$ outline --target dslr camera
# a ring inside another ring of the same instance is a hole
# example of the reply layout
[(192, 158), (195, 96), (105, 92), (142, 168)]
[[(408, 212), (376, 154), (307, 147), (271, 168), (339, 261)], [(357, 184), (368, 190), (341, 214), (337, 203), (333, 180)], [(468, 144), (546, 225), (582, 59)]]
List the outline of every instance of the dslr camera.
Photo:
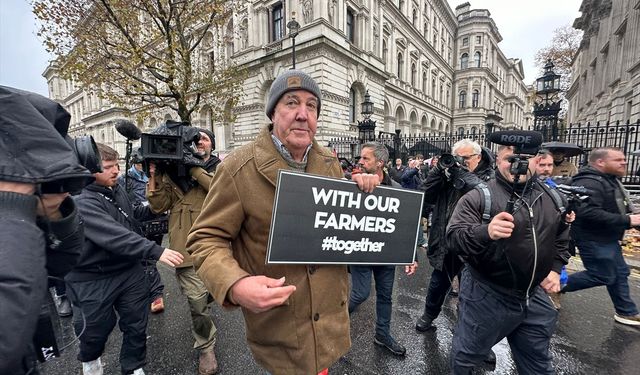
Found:
[(453, 168), (461, 168), (464, 164), (464, 159), (459, 156), (455, 156), (451, 154), (446, 153), (442, 154), (438, 160), (437, 166), (442, 170)]
[(175, 169), (177, 168), (179, 176), (185, 176), (188, 171), (188, 167), (199, 166), (204, 166), (204, 161), (197, 151), (197, 144), (200, 138), (200, 132), (198, 128), (193, 127), (187, 122), (177, 122), (170, 120), (148, 133), (142, 133), (141, 140), (141, 157), (144, 159), (146, 172), (148, 173), (148, 163), (153, 161), (160, 170)]

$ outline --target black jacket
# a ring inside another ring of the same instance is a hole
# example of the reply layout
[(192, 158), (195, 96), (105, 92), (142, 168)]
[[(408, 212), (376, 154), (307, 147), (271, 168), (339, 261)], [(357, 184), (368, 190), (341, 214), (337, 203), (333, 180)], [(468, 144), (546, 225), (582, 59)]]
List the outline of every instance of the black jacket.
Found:
[(443, 170), (437, 167), (432, 168), (421, 188), (424, 192), (424, 205), (433, 205), (432, 221), (429, 233), (427, 254), (430, 263), (435, 269), (442, 270), (444, 259), (449, 251), (445, 243), (446, 227), (456, 204), (461, 197), (480, 183), (488, 181), (495, 176), (493, 168), (493, 158), (489, 150), (483, 149), (481, 154), (482, 158), (478, 166), (474, 172), (470, 172), (464, 169), (458, 168), (452, 171), (451, 178), (447, 178)]
[[(79, 256), (82, 248), (83, 229), (72, 199), (68, 198), (61, 204), (60, 209), (63, 217), (58, 221), (45, 221), (36, 219), (37, 196), (27, 195), (0, 191), (0, 270), (0, 338), (0, 374), (19, 374), (27, 372), (34, 364), (28, 360), (32, 355), (31, 344), (37, 318), (47, 290), (47, 273), (52, 276), (61, 277), (72, 268)], [(46, 238), (55, 238), (57, 244), (53, 245)]]
[(592, 196), (576, 208), (576, 219), (572, 226), (572, 237), (586, 240), (606, 242), (618, 241), (622, 238), (626, 229), (630, 228), (630, 220), (627, 207), (623, 208), (618, 205), (624, 206), (624, 196), (617, 181), (615, 176), (603, 173), (591, 167), (584, 167), (572, 180), (572, 186), (583, 186), (595, 192)]
[[(82, 254), (79, 263), (66, 277), (66, 281), (81, 281), (101, 279), (123, 271), (139, 263), (141, 259), (159, 259), (164, 248), (140, 235), (140, 229), (135, 220), (145, 220), (151, 215), (150, 208), (140, 206), (132, 207), (125, 191), (118, 184), (111, 189), (95, 184), (91, 184), (84, 188), (79, 196), (74, 197), (79, 210), (85, 221), (85, 240)], [(114, 200), (121, 209), (128, 215), (129, 219), (112, 203), (108, 199)]]
[[(526, 185), (521, 183), (518, 188), (520, 197), (516, 203), (513, 216), (515, 227), (511, 237), (496, 241), (490, 239), (488, 232), (488, 223), (483, 223), (482, 219), (484, 196), (480, 190), (474, 189), (460, 199), (449, 222), (446, 235), (450, 244), (466, 262), (474, 276), (498, 291), (521, 298), (531, 296), (530, 292), (553, 270), (560, 273), (562, 265), (566, 264), (570, 256), (567, 249), (569, 238), (569, 226), (564, 223), (563, 216), (550, 194), (548, 187), (534, 178)], [(512, 185), (497, 172), (496, 178), (487, 183), (491, 196), (491, 217), (503, 211), (512, 191)]]

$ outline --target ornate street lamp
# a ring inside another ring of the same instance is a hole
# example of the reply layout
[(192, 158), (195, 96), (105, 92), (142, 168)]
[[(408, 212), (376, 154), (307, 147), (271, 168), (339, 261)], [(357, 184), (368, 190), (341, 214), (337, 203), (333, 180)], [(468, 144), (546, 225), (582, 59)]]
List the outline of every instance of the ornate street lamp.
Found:
[(551, 128), (551, 141), (558, 141), (558, 115), (561, 109), (561, 99), (559, 95), (560, 91), (560, 75), (553, 73), (554, 63), (549, 59), (544, 67), (544, 75), (536, 80), (536, 96), (534, 106), (534, 126), (535, 130), (540, 131), (548, 138), (548, 129)]
[(292, 14), (291, 21), (288, 22), (286, 26), (289, 30), (289, 36), (292, 40), (292, 69), (296, 69), (296, 56), (295, 43), (295, 39), (299, 32), (300, 26), (300, 25), (295, 19), (295, 10)]
[(363, 115), (364, 119), (363, 121), (358, 121), (358, 125), (359, 137), (360, 143), (364, 143), (370, 141), (375, 141), (375, 133), (376, 121), (371, 120), (371, 116), (374, 111), (374, 105), (371, 101), (370, 96), (367, 89), (364, 98), (364, 102), (360, 104), (362, 105), (362, 110), (361, 114)]

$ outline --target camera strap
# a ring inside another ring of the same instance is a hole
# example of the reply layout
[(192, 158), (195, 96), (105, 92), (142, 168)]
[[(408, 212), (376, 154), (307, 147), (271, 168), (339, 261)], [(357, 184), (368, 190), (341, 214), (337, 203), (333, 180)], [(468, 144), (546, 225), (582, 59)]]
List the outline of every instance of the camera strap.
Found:
[(122, 209), (115, 200), (107, 196), (102, 193), (98, 192), (99, 195), (109, 202), (114, 205), (114, 206), (125, 218), (132, 226), (134, 231), (139, 234), (141, 226), (139, 221), (138, 221)]

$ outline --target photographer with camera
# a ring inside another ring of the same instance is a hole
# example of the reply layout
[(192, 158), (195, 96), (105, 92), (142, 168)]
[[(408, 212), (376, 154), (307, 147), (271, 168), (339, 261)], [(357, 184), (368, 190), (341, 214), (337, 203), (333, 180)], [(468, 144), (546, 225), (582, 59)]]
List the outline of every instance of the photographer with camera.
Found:
[(79, 359), (82, 363), (84, 375), (103, 374), (101, 359), (109, 335), (117, 323), (123, 333), (120, 360), (122, 374), (144, 375), (142, 367), (146, 364), (146, 333), (149, 311), (149, 289), (148, 280), (143, 270), (141, 260), (146, 259), (159, 260), (172, 267), (180, 265), (184, 259), (181, 254), (168, 248), (163, 248), (152, 241), (142, 237), (139, 222), (151, 213), (148, 207), (132, 207), (127, 194), (117, 183), (119, 169), (117, 152), (106, 145), (97, 144), (102, 161), (102, 172), (94, 173), (95, 183), (86, 186), (80, 195), (74, 198), (85, 221), (85, 238), (84, 249), (79, 262), (65, 278), (67, 285), (74, 291), (70, 295), (74, 310), (74, 328), (80, 342)]
[(550, 189), (533, 176), (534, 165), (526, 160), (537, 151), (527, 151), (540, 145), (542, 137), (538, 132), (513, 131), (492, 133), (491, 142), (502, 144), (498, 149), (496, 178), (464, 195), (455, 207), (446, 232), (446, 238), (451, 247), (456, 250), (465, 262), (460, 284), (459, 313), (451, 351), (451, 365), (453, 374), (471, 374), (474, 367), (482, 362), (496, 343), (507, 337), (518, 373), (527, 374), (555, 374), (549, 345), (557, 320), (557, 313), (544, 291), (558, 292), (560, 288), (559, 275), (562, 266), (568, 259), (569, 226), (564, 223), (563, 210), (559, 207)]
[[(47, 278), (61, 280), (77, 261), (82, 250), (83, 225), (73, 200), (68, 196), (93, 180), (91, 173), (80, 161), (75, 141), (66, 136), (71, 115), (57, 103), (40, 95), (0, 85), (0, 119), (3, 135), (0, 139), (0, 259), (0, 317), (0, 374), (36, 374), (35, 360), (36, 356), (42, 361), (57, 357), (59, 353), (55, 337), (51, 337), (52, 325), (45, 299), (47, 292)], [(89, 138), (78, 139), (78, 145), (83, 145)], [(45, 333), (40, 329), (48, 323), (50, 329)]]
[[(206, 129), (197, 129), (197, 153), (187, 147), (184, 152), (192, 157), (180, 162), (184, 164), (194, 162), (196, 165), (188, 164), (188, 176), (179, 176), (174, 166), (149, 161), (149, 178), (147, 196), (151, 209), (158, 213), (170, 210), (169, 223), (169, 246), (183, 254), (184, 261), (175, 271), (175, 275), (182, 292), (186, 297), (191, 311), (192, 333), (194, 340), (194, 349), (199, 350), (199, 374), (204, 375), (216, 373), (218, 367), (214, 349), (216, 337), (216, 327), (211, 317), (209, 308), (212, 298), (193, 268), (193, 263), (186, 249), (187, 237), (193, 223), (199, 215), (216, 167), (221, 161), (211, 153), (215, 147), (215, 135)], [(195, 128), (182, 129), (184, 133)]]
[(456, 254), (455, 249), (448, 248), (445, 241), (446, 227), (457, 202), (465, 193), (473, 189), (479, 184), (494, 178), (493, 159), (490, 151), (481, 147), (478, 143), (469, 139), (462, 139), (454, 144), (451, 150), (452, 154), (443, 154), (436, 165), (431, 169), (422, 188), (424, 192), (424, 204), (434, 206), (432, 214), (432, 223), (429, 234), (427, 256), (433, 268), (425, 301), (424, 314), (416, 321), (416, 331), (423, 332), (433, 328), (432, 323), (439, 315), (446, 296), (451, 287), (453, 278), (457, 276), (462, 268), (463, 264)]
[(589, 164), (573, 177), (572, 185), (581, 185), (593, 191), (591, 198), (577, 207), (577, 216), (572, 228), (572, 235), (579, 250), (580, 257), (586, 270), (569, 275), (566, 286), (562, 289), (562, 293), (580, 290), (598, 286), (606, 286), (615, 309), (614, 320), (620, 324), (640, 326), (640, 316), (637, 306), (630, 296), (628, 280), (630, 273), (629, 268), (624, 259), (619, 241), (623, 238), (625, 230), (640, 225), (640, 214), (635, 210), (628, 193), (619, 179), (627, 173), (627, 163), (625, 155), (620, 148), (604, 147), (592, 150), (589, 156)]

